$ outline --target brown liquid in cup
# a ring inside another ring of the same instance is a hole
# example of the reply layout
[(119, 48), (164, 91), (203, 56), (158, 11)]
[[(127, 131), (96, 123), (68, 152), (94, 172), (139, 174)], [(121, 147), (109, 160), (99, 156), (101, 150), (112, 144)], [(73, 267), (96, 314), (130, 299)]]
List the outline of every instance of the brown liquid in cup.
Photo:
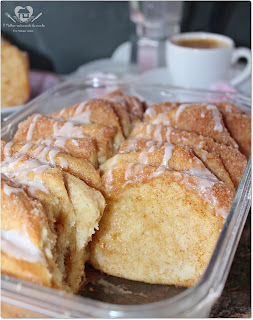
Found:
[(183, 47), (196, 48), (212, 48), (227, 47), (228, 45), (228, 43), (226, 42), (214, 39), (193, 39), (187, 38), (189, 39), (182, 39), (171, 41), (175, 44)]

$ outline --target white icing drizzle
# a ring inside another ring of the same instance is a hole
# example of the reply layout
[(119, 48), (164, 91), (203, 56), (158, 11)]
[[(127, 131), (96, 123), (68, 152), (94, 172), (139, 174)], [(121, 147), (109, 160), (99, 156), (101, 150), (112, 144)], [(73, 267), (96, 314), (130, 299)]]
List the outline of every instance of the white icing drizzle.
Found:
[(34, 147), (34, 144), (32, 143), (28, 143), (24, 144), (24, 146), (19, 150), (19, 154), (20, 153), (26, 154), (33, 145)]
[(59, 152), (59, 150), (55, 149), (51, 149), (48, 154), (50, 163), (53, 165), (55, 165), (55, 157)]
[(175, 115), (175, 120), (178, 121), (180, 114), (188, 107), (192, 105), (190, 104), (181, 104), (178, 108)]
[(152, 131), (153, 127), (152, 124), (147, 124), (146, 129), (147, 134), (150, 135)]
[(155, 139), (159, 141), (162, 141), (163, 140), (162, 133), (162, 125), (157, 125), (157, 127), (154, 132)]
[(153, 172), (149, 177), (149, 179), (151, 179), (159, 176), (165, 172), (166, 168), (163, 166), (159, 166), (156, 171)]
[(166, 139), (169, 143), (170, 141), (170, 137), (172, 129), (171, 127), (167, 127), (166, 132)]
[(138, 158), (138, 161), (144, 164), (148, 164), (149, 163), (149, 159), (148, 155), (149, 151), (145, 151), (141, 152)]
[(148, 142), (147, 140), (146, 146), (150, 148), (151, 147), (155, 145), (155, 141), (151, 140), (149, 140)]
[(132, 168), (134, 165), (134, 163), (130, 163), (127, 168), (125, 172), (125, 176), (124, 177), (126, 181), (128, 181), (132, 173)]
[(63, 157), (59, 157), (58, 159), (59, 161), (60, 167), (66, 169), (68, 168), (68, 161), (64, 158)]
[(5, 194), (9, 196), (14, 193), (18, 193), (22, 192), (22, 189), (16, 187), (12, 187), (5, 183), (4, 182), (4, 186), (3, 189)]
[(53, 134), (54, 136), (67, 137), (84, 137), (82, 128), (78, 126), (74, 126), (76, 125), (72, 122), (68, 121), (62, 125), (55, 123), (53, 127)]
[(13, 145), (13, 142), (9, 142), (5, 145), (4, 150), (4, 154), (5, 158), (11, 157), (10, 156), (10, 154), (12, 153), (10, 153), (12, 145)]
[(153, 118), (157, 113), (155, 107), (150, 107), (148, 108), (147, 108), (144, 114), (144, 117), (147, 116), (150, 118)]
[(205, 116), (205, 114), (202, 109), (201, 114), (201, 118), (204, 118)]
[(42, 117), (40, 116), (42, 115), (38, 114), (36, 115), (35, 115), (29, 127), (26, 138), (27, 141), (32, 140), (33, 135), (33, 131), (37, 121), (39, 117)]
[(167, 126), (171, 125), (171, 124), (170, 120), (169, 115), (168, 115), (165, 113), (161, 113), (157, 115), (156, 120), (155, 118), (152, 122), (152, 124), (158, 124), (169, 125)]
[(213, 118), (215, 124), (214, 125), (214, 130), (220, 132), (224, 131), (223, 130), (223, 126), (222, 126), (220, 114), (216, 106), (212, 105), (208, 105), (207, 107), (206, 105), (207, 110), (212, 110)]
[(85, 101), (83, 102), (82, 102), (78, 104), (76, 109), (74, 115), (75, 116), (81, 115), (83, 112), (83, 110), (86, 104), (86, 101)]
[(45, 258), (42, 252), (39, 248), (34, 245), (26, 231), (21, 233), (20, 231), (13, 229), (9, 230), (5, 230), (1, 229), (1, 249), (9, 255), (19, 260), (23, 260), (28, 261), (33, 263), (38, 262), (44, 262)]
[(172, 154), (174, 147), (173, 145), (169, 146), (164, 147), (164, 155), (162, 164), (165, 166), (167, 166), (168, 165), (168, 161), (171, 159), (172, 155)]

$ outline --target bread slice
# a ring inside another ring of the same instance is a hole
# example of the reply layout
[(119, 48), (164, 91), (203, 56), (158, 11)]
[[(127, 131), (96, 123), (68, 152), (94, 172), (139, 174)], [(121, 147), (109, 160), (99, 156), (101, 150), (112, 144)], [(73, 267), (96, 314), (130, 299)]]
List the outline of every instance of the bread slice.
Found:
[[(186, 145), (195, 149), (202, 149), (212, 153), (217, 153), (222, 161), (226, 170), (227, 170), (234, 185), (236, 189), (240, 182), (243, 173), (247, 163), (246, 157), (236, 148), (217, 143), (211, 138), (200, 135), (194, 133), (181, 130), (167, 126), (159, 125), (154, 125), (145, 123), (141, 123), (131, 132), (130, 138), (143, 138), (149, 140), (153, 140), (163, 142), (168, 142), (174, 144)], [(124, 142), (120, 148), (126, 144), (132, 143), (130, 142)]]
[[(168, 101), (166, 102), (154, 104), (147, 108), (144, 115), (144, 121), (149, 122), (149, 120), (156, 116), (160, 113), (166, 112), (174, 108), (178, 108), (180, 105), (185, 104), (189, 104), (191, 103), (183, 102), (185, 103), (179, 102), (172, 102)], [(211, 104), (216, 106), (222, 114), (223, 115), (229, 113), (236, 113), (245, 114), (245, 112), (241, 109), (237, 107), (233, 104), (229, 102), (211, 102)], [(204, 103), (197, 102), (194, 104), (199, 104), (206, 105), (208, 105)]]
[(48, 219), (47, 214), (40, 202), (29, 197), (24, 190), (9, 180), (6, 176), (2, 175), (1, 178), (1, 273), (13, 276), (36, 283), (60, 289), (64, 289), (61, 280), (62, 277), (56, 263), (56, 258), (54, 250), (56, 245), (56, 236), (51, 232)]
[(98, 162), (96, 142), (93, 138), (89, 137), (77, 138), (59, 137), (55, 138), (51, 137), (46, 137), (48, 138), (41, 138), (37, 140), (35, 140), (27, 141), (36, 144), (43, 144), (43, 145), (55, 147), (62, 151), (63, 151), (75, 157), (89, 160), (93, 165), (96, 169), (98, 166)]
[(132, 114), (136, 116), (140, 119), (143, 119), (143, 115), (145, 110), (145, 104), (138, 98), (134, 96), (126, 95), (119, 89), (110, 93), (103, 97), (105, 99), (112, 101), (118, 102), (122, 104), (128, 111), (129, 114)]
[(189, 175), (185, 173), (167, 170), (163, 167), (155, 167), (147, 165), (122, 162), (112, 167), (104, 174), (102, 178), (107, 206), (100, 224), (99, 230), (94, 236), (90, 246), (91, 250), (90, 261), (93, 266), (101, 271), (111, 275), (137, 281), (189, 287), (197, 282), (203, 274), (212, 254), (225, 218), (229, 210), (233, 198), (234, 192), (223, 184), (215, 180)]
[[(97, 227), (105, 206), (105, 202), (101, 193), (85, 184), (83, 181), (57, 168), (52, 168), (36, 160), (26, 156), (22, 156), (15, 159), (7, 159), (1, 166), (2, 171), (10, 178), (27, 187), (28, 193), (40, 200), (47, 207), (55, 205), (52, 202), (52, 196), (58, 199), (57, 206), (59, 210), (59, 216), (55, 218), (56, 224), (58, 260), (58, 264), (64, 274), (63, 280), (67, 287), (73, 292), (77, 292), (85, 278), (84, 269), (84, 264), (88, 257), (86, 249), (87, 244), (91, 237)], [(46, 193), (51, 196), (42, 198), (42, 192)]]
[(206, 105), (198, 104), (194, 105), (188, 104), (183, 104), (179, 106), (181, 107), (170, 109), (169, 111), (161, 113), (149, 120), (149, 123), (156, 124), (160, 124), (165, 125), (192, 132), (213, 138), (217, 142), (235, 147), (237, 147), (237, 145), (233, 138), (230, 135), (222, 119), (222, 115), (219, 111), (217, 107), (213, 105)]
[(71, 138), (88, 136), (92, 138), (96, 141), (98, 152), (98, 162), (101, 163), (103, 162), (112, 155), (113, 150), (117, 148), (123, 140), (123, 136), (118, 134), (117, 133), (117, 129), (111, 126), (107, 126), (96, 124), (77, 124), (73, 122), (69, 121), (60, 120), (52, 119), (42, 115), (38, 114), (34, 114), (19, 124), (18, 129), (13, 139), (15, 142), (19, 142), (39, 139), (49, 137), (67, 137)]
[(203, 163), (194, 153), (190, 148), (183, 146), (169, 145), (171, 146), (153, 147), (145, 151), (141, 151), (126, 153), (117, 154), (113, 157), (106, 161), (100, 168), (102, 173), (104, 173), (114, 165), (118, 163), (123, 162), (138, 163), (147, 164), (158, 167), (163, 166), (169, 169), (177, 171), (183, 171), (195, 175), (200, 175), (212, 178), (216, 177), (207, 169)]
[[(197, 157), (202, 161), (206, 168), (210, 170), (210, 172), (216, 176), (219, 180), (225, 182), (227, 186), (234, 190), (234, 185), (218, 154), (214, 153), (211, 153), (201, 149), (193, 148), (192, 149), (186, 146), (181, 145), (173, 145), (178, 148), (185, 148), (190, 151), (187, 152), (193, 153), (195, 157)], [(129, 139), (124, 142), (120, 147), (117, 152), (120, 154), (128, 153), (149, 152), (154, 153), (154, 157), (156, 157), (156, 150), (162, 148), (167, 148), (167, 147), (171, 148), (172, 144), (165, 142), (161, 142), (152, 140), (148, 140), (139, 138), (140, 139)], [(161, 156), (159, 160), (159, 165), (163, 165), (162, 164), (164, 157), (162, 159)], [(101, 167), (102, 169), (111, 159), (108, 159)], [(188, 159), (192, 166), (192, 160), (190, 157), (189, 159)], [(176, 167), (173, 167), (174, 170), (177, 170)], [(187, 157), (183, 159), (187, 160)], [(181, 168), (180, 170), (186, 170)], [(167, 153), (165, 151), (164, 155)]]
[(85, 101), (80, 103), (60, 110), (50, 114), (48, 116), (53, 118), (66, 119), (78, 123), (89, 124), (94, 123), (102, 125), (110, 125), (116, 128), (119, 135), (122, 135), (122, 129), (117, 115), (114, 110), (111, 106), (110, 102), (102, 99), (91, 99), (93, 100)]
[(41, 162), (49, 164), (51, 166), (60, 168), (64, 171), (68, 172), (74, 175), (80, 179), (84, 181), (90, 186), (97, 189), (101, 189), (101, 180), (99, 172), (96, 170), (88, 160), (74, 157), (66, 153), (62, 152), (59, 149), (41, 144), (37, 144), (22, 142), (18, 143), (8, 142), (1, 140), (1, 156), (2, 162), (6, 156), (11, 157), (18, 154), (25, 154), (33, 158), (40, 160)]
[(1, 108), (13, 106), (22, 105), (28, 101), (30, 95), (29, 72), (29, 63), (27, 55), (16, 47), (5, 40), (1, 40)]

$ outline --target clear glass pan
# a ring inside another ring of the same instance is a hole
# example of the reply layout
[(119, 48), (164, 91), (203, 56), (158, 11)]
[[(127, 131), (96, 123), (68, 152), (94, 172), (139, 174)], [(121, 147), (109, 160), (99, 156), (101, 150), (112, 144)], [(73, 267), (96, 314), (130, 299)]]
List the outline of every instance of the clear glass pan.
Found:
[[(154, 318), (163, 317), (208, 317), (212, 306), (223, 290), (249, 209), (251, 201), (251, 160), (249, 160), (228, 216), (225, 222), (211, 259), (202, 278), (196, 285), (188, 289), (145, 284), (100, 274), (88, 269), (88, 281), (91, 278), (81, 292), (82, 296), (70, 294), (49, 288), (43, 287), (7, 276), (2, 276), (1, 288), (2, 310), (12, 311), (16, 314), (26, 314), (31, 317), (80, 318), (97, 317), (109, 318), (150, 317)], [(212, 101), (230, 101), (247, 112), (250, 112), (251, 103), (250, 99), (238, 94), (146, 84), (109, 81), (104, 81), (100, 79), (86, 80), (77, 79), (65, 82), (51, 89), (27, 104), (26, 108), (6, 118), (2, 125), (2, 139), (11, 140), (17, 128), (18, 123), (34, 113), (46, 114), (78, 102), (101, 96), (117, 88), (121, 88), (125, 93), (139, 96), (149, 103), (168, 101), (199, 101), (203, 102)]]

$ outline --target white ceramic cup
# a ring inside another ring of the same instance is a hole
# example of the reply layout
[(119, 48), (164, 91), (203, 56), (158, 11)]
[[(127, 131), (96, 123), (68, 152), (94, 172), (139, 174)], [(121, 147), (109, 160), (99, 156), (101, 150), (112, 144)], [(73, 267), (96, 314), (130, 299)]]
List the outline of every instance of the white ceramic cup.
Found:
[[(247, 60), (247, 64), (241, 72), (232, 79), (229, 80), (231, 85), (236, 86), (251, 76), (251, 50), (247, 48), (234, 48), (234, 41), (229, 37), (217, 34), (202, 32), (189, 32), (176, 35), (167, 42), (166, 51), (166, 61), (174, 85), (179, 86), (197, 88), (208, 88), (213, 84), (219, 80), (227, 80), (229, 68), (241, 58), (245, 58)], [(176, 41), (183, 39), (212, 39), (224, 43), (224, 46), (212, 48), (200, 48), (184, 47), (172, 42)]]

